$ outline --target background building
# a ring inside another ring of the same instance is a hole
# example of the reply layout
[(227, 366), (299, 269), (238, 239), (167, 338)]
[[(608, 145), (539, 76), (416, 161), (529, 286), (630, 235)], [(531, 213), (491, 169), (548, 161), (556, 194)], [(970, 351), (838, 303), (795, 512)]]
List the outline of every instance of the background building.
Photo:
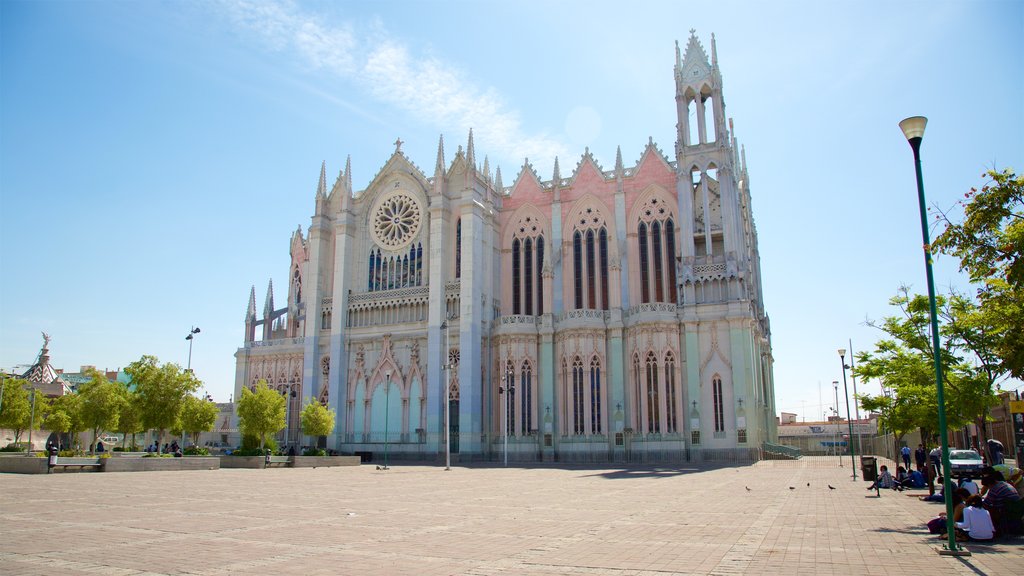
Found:
[(404, 155), (398, 139), (394, 152), (364, 190), (353, 190), (350, 162), (328, 189), (325, 166), (321, 170), (310, 228), (292, 234), (286, 303), (278, 307), (270, 284), (260, 314), (253, 288), (246, 313), (244, 345), (237, 351), (235, 397), (262, 379), (289, 398), (287, 443), (309, 444), (298, 433), (300, 407), (311, 400), (326, 403), (337, 412), (337, 429), (328, 446), (346, 452), (389, 450), (398, 457), (432, 458), (444, 452), (445, 402), (449, 408), (453, 451), (465, 458), (496, 458), (504, 452), (506, 429), (510, 460), (606, 461), (753, 458), (762, 443), (776, 438), (770, 328), (762, 299), (760, 263), (745, 158), (726, 115), (713, 35), (710, 58), (693, 33), (682, 55), (676, 46), (677, 139), (671, 160), (650, 139), (635, 165), (625, 166), (619, 150), (613, 170), (604, 170), (587, 149), (564, 178), (556, 158), (552, 178), (544, 181), (526, 160), (509, 187), (475, 150), (472, 131), (449, 163), (442, 138), (431, 176)]

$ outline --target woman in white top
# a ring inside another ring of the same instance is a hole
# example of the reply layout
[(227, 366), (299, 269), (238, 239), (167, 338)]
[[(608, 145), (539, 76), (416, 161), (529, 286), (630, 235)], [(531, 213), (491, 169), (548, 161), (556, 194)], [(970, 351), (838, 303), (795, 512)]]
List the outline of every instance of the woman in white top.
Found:
[(991, 540), (994, 536), (994, 527), (989, 512), (982, 505), (982, 498), (978, 495), (972, 495), (967, 501), (967, 506), (963, 510), (963, 521), (954, 523), (959, 537), (961, 534), (971, 540)]

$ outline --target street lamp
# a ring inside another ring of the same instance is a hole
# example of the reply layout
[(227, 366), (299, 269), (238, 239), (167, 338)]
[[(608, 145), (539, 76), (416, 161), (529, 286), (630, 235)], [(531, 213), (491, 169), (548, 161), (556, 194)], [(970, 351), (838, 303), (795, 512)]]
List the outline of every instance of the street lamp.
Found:
[(195, 335), (201, 332), (200, 327), (193, 327), (188, 334), (185, 339), (189, 342), (189, 353), (188, 358), (187, 371), (191, 372), (191, 366), (190, 368), (191, 361), (192, 349), (192, 345)]
[(968, 552), (956, 544), (953, 523), (953, 512), (951, 479), (944, 394), (940, 354), (940, 345), (932, 264), (927, 214), (920, 158), (920, 146), (927, 121), (922, 115), (904, 119), (899, 124), (913, 151), (918, 192), (919, 207), (930, 310), (931, 330), (938, 409), (938, 417), (943, 473), (943, 491), (946, 509), (946, 518), (948, 541), (947, 548), (939, 553), (968, 556)]
[(839, 467), (842, 467), (842, 456), (841, 451), (838, 447), (839, 433), (839, 426), (838, 397), (838, 381), (833, 381), (835, 396), (835, 406), (833, 409), (836, 418), (835, 429), (834, 427), (836, 440), (834, 445), (836, 452), (839, 457)]
[[(857, 399), (857, 390), (856, 377), (853, 371), (854, 359), (854, 355), (852, 347), (852, 338), (849, 342), (851, 360), (850, 365), (846, 367), (851, 370), (851, 381), (854, 392), (854, 414), (859, 424), (860, 423), (859, 406)], [(859, 426), (857, 434), (858, 449), (863, 457), (864, 454), (862, 439), (862, 432)]]
[(446, 441), (445, 452), (446, 460), (445, 471), (450, 471), (450, 433), (451, 429), (450, 416), (450, 410), (451, 398), (450, 394), (451, 372), (454, 363), (451, 360), (450, 337), (449, 323), (452, 319), (452, 314), (449, 314), (447, 320), (441, 323), (440, 329), (445, 332), (445, 348), (444, 353), (445, 359), (442, 369), (442, 373), (445, 378), (445, 443)]
[(850, 415), (849, 399), (847, 386), (846, 371), (848, 367), (845, 361), (845, 357), (846, 349), (840, 348), (838, 352), (841, 358), (842, 371), (843, 375), (844, 393), (844, 397), (846, 401), (846, 407), (849, 432), (849, 441), (852, 472), (852, 479), (856, 482), (857, 475), (855, 461), (855, 456), (852, 442), (853, 436), (852, 421)]
[(391, 373), (389, 370), (386, 374), (386, 389), (385, 412), (385, 441), (384, 464), (383, 470), (389, 470), (388, 462), (389, 432), (389, 413), (390, 405), (389, 401), (390, 389), (390, 379)]
[(296, 392), (290, 384), (289, 384), (286, 389), (281, 392), (286, 401), (286, 421), (284, 441), (284, 448), (288, 448), (291, 443), (291, 438), (290, 429), (291, 425), (290, 414), (290, 408), (292, 401), (296, 396)]
[(509, 396), (514, 393), (514, 371), (510, 366), (506, 372), (507, 379), (505, 387), (499, 387), (499, 394), (502, 394), (504, 398), (503, 433), (503, 450), (504, 466), (507, 467), (508, 461), (509, 403)]

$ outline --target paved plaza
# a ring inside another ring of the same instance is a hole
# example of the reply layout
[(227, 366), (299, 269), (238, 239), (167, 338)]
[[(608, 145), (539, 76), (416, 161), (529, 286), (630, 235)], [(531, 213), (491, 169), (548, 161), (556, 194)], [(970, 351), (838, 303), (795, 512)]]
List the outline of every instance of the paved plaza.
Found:
[(47, 476), (0, 475), (0, 575), (274, 574), (507, 575), (822, 574), (1024, 574), (1024, 538), (971, 546), (971, 558), (940, 557), (935, 551), (945, 540), (927, 534), (923, 524), (943, 507), (890, 491), (877, 498), (831, 459), (806, 458), (799, 461), (769, 461), (737, 467), (553, 468), (456, 467), (398, 466), (379, 472), (372, 466), (308, 469), (228, 470), (181, 472), (56, 474)]

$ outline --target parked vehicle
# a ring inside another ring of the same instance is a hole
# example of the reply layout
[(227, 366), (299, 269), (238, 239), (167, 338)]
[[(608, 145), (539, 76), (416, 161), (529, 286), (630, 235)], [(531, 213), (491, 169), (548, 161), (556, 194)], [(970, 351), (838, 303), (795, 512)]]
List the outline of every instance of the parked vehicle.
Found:
[(949, 454), (951, 470), (951, 476), (954, 478), (969, 476), (976, 478), (980, 476), (980, 472), (984, 465), (981, 455), (973, 450), (951, 450)]

